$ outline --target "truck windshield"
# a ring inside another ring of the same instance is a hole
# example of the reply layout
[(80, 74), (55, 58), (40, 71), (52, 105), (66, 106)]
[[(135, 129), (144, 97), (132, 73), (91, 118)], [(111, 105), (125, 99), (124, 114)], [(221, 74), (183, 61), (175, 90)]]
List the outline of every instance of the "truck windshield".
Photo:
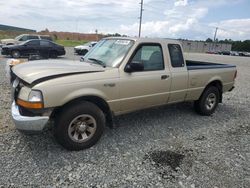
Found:
[(24, 36), (25, 35), (20, 35), (16, 37), (15, 40), (18, 41), (20, 41), (18, 40)]
[(111, 67), (115, 67), (119, 65), (127, 53), (134, 43), (135, 42), (131, 40), (119, 39), (104, 39), (97, 43), (93, 49), (89, 51), (84, 58), (87, 61), (93, 62), (93, 59), (95, 62), (93, 63), (99, 62), (104, 66)]

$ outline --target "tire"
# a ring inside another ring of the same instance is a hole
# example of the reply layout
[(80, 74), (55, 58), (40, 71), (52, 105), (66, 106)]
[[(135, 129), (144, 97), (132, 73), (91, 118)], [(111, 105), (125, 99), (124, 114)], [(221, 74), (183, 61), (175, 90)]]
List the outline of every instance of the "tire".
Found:
[(194, 108), (197, 113), (204, 116), (209, 116), (212, 114), (213, 114), (217, 107), (219, 102), (220, 93), (218, 88), (214, 86), (209, 86), (211, 87), (206, 88), (199, 99), (200, 100), (195, 101), (194, 104)]
[(58, 55), (57, 51), (52, 51), (49, 53), (49, 57), (53, 58), (57, 58), (58, 56)]
[(65, 148), (69, 150), (76, 151), (88, 148), (92, 146), (97, 143), (103, 133), (105, 125), (105, 116), (101, 109), (100, 109), (94, 104), (86, 101), (76, 103), (64, 108), (57, 116), (55, 122), (54, 131), (54, 135), (57, 141)]
[(11, 56), (14, 58), (20, 58), (21, 55), (19, 51), (18, 50), (14, 50), (11, 52)]

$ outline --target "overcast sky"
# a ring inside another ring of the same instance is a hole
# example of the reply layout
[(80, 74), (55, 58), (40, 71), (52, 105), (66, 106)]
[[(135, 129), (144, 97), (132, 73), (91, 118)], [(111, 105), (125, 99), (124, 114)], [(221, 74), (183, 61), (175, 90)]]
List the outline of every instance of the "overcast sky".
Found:
[[(138, 35), (138, 21), (140, 7), (139, 0), (47, 0), (0, 0), (0, 24), (10, 25), (34, 29), (39, 31), (47, 28), (51, 31), (59, 31), (82, 32), (93, 33), (97, 28), (99, 33), (116, 33), (125, 34), (130, 36), (134, 36)], [(192, 39), (200, 39), (213, 38), (215, 27), (219, 27), (218, 34), (219, 39), (230, 38), (236, 40), (241, 40), (250, 39), (250, 0), (144, 0), (144, 6), (142, 30), (142, 36), (147, 37), (181, 38)]]

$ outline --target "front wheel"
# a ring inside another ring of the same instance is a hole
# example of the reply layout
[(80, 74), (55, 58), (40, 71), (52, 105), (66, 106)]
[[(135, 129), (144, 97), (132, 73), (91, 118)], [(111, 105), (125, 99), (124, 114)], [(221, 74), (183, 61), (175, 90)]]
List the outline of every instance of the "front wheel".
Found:
[(19, 51), (17, 50), (13, 50), (11, 53), (12, 57), (15, 58), (19, 58), (21, 56)]
[(200, 114), (205, 116), (209, 116), (209, 115), (213, 114), (217, 107), (219, 102), (219, 95), (220, 97), (219, 89), (217, 87), (211, 86), (205, 89), (205, 90), (199, 99), (200, 100), (195, 101), (194, 104), (194, 108), (196, 112)]
[(55, 124), (54, 133), (55, 137), (60, 144), (64, 147), (69, 150), (80, 150), (88, 148), (94, 145), (100, 138), (104, 130), (105, 124), (105, 117), (103, 113), (95, 104), (88, 102), (82, 102), (70, 106), (63, 109), (56, 119)]

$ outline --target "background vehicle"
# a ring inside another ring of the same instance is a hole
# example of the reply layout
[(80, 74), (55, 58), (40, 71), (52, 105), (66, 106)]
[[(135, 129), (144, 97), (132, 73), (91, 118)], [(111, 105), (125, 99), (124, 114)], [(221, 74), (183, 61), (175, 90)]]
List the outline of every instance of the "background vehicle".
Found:
[(21, 43), (28, 40), (37, 39), (43, 39), (52, 41), (52, 39), (49, 35), (45, 35), (29, 34), (23, 34), (18, 36), (14, 39), (4, 39), (0, 40), (0, 45), (1, 47), (5, 45), (12, 45)]
[(230, 51), (222, 51), (218, 54), (223, 55), (231, 55)]
[(236, 51), (230, 51), (230, 55), (233, 56), (239, 56), (239, 53)]
[(18, 58), (22, 56), (37, 55), (39, 55), (43, 57), (51, 57), (55, 58), (58, 56), (60, 56), (65, 55), (65, 51), (64, 47), (53, 42), (46, 40), (38, 40), (34, 39), (36, 40), (29, 40), (17, 45), (12, 45), (4, 46), (1, 51), (2, 55), (10, 55), (14, 58)]
[(74, 47), (74, 52), (79, 55), (85, 55), (91, 48), (95, 46), (97, 42), (96, 41), (93, 41), (89, 42), (83, 45), (81, 45)]
[(185, 60), (183, 56), (181, 44), (175, 40), (140, 38), (119, 38), (110, 38), (104, 39), (97, 43), (96, 47), (85, 55), (83, 62), (77, 64), (73, 62), (58, 60), (54, 64), (47, 60), (39, 61), (35, 63), (21, 64), (12, 68), (15, 79), (13, 83), (14, 98), (12, 106), (12, 115), (17, 129), (23, 131), (39, 131), (43, 130), (47, 122), (51, 119), (55, 119), (54, 131), (56, 139), (66, 148), (70, 150), (78, 150), (90, 147), (98, 141), (104, 130), (106, 124), (112, 126), (113, 116), (119, 115), (147, 108), (186, 101), (194, 101), (194, 108), (196, 112), (202, 115), (208, 116), (215, 112), (218, 104), (222, 102), (222, 93), (233, 90), (237, 71), (235, 65), (220, 64)]

